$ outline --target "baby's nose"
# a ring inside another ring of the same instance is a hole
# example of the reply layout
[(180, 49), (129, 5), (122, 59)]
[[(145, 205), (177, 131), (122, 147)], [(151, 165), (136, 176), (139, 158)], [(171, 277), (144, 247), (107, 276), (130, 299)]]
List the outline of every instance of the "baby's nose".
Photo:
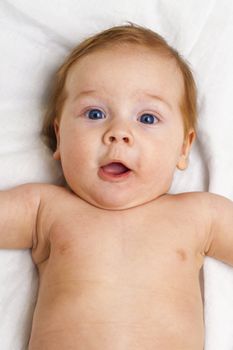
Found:
[(129, 132), (125, 130), (110, 130), (106, 132), (103, 139), (104, 139), (104, 143), (108, 145), (115, 143), (124, 143), (129, 145), (129, 146), (133, 145), (133, 135)]

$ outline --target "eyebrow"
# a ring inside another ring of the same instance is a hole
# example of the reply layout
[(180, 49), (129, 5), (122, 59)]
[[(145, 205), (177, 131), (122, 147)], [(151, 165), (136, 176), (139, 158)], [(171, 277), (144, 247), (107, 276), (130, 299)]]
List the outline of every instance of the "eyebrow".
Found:
[[(168, 102), (162, 97), (158, 95), (148, 92), (144, 92), (143, 95), (149, 97), (149, 98), (158, 100), (164, 104), (171, 110), (172, 110), (172, 107), (170, 103)], [(92, 95), (93, 94), (98, 92), (97, 90), (91, 89), (89, 90), (84, 90), (80, 92), (75, 96), (74, 101), (84, 96)]]
[(162, 97), (158, 95), (147, 92), (146, 91), (143, 95), (152, 98), (150, 99), (154, 99), (158, 100), (164, 104), (170, 109), (172, 110), (172, 107), (170, 103), (168, 102)]
[(97, 92), (97, 90), (84, 90), (80, 92), (76, 95), (75, 94), (74, 100), (76, 100), (81, 97), (88, 95), (90, 95)]

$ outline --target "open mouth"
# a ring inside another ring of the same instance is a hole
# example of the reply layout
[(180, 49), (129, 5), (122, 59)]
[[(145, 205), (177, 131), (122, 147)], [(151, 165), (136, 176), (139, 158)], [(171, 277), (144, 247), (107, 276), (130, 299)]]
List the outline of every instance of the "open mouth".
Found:
[(130, 174), (131, 170), (132, 169), (130, 169), (122, 163), (120, 162), (112, 162), (110, 163), (105, 165), (100, 168), (100, 174), (102, 178), (107, 179), (117, 179), (124, 178)]

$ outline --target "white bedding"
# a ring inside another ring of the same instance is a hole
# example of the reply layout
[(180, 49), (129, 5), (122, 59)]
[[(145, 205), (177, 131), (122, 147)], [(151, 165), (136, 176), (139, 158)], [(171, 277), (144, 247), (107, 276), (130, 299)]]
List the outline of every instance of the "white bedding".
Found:
[[(177, 172), (171, 191), (207, 190), (224, 195), (233, 199), (233, 86), (233, 2), (229, 0), (176, 0), (136, 0), (132, 1), (118, 0), (106, 0), (99, 2), (92, 0), (42, 0), (38, 1), (24, 0), (0, 0), (0, 7), (0, 189), (6, 189), (22, 183), (31, 182), (48, 182), (59, 183), (61, 175), (60, 170), (48, 150), (39, 139), (43, 111), (51, 75), (72, 47), (85, 37), (110, 26), (117, 25), (130, 21), (147, 26), (161, 34), (189, 60), (193, 67), (199, 90), (199, 136), (191, 155), (189, 169), (185, 172)], [(32, 263), (29, 251), (0, 251), (0, 350), (25, 350), (30, 332), (30, 327), (37, 289), (37, 273)], [(206, 350), (233, 350), (233, 269), (208, 257), (204, 266), (204, 291), (206, 334)]]

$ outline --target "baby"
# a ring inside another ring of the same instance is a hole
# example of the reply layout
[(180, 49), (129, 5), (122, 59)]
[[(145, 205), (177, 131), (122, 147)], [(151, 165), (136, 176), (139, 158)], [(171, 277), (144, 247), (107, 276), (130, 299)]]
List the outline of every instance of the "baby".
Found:
[(60, 161), (66, 181), (66, 188), (47, 184), (27, 184), (0, 193), (0, 248), (32, 248), (32, 258), (38, 269), (40, 281), (37, 304), (35, 309), (29, 346), (30, 350), (201, 350), (204, 346), (204, 333), (203, 310), (199, 277), (205, 254), (233, 265), (233, 202), (223, 197), (208, 193), (195, 192), (173, 195), (168, 193), (176, 167), (182, 171), (188, 166), (188, 156), (196, 134), (196, 93), (194, 80), (187, 64), (176, 51), (167, 44), (163, 38), (148, 29), (133, 25), (126, 25), (112, 28), (85, 40), (71, 54), (58, 71), (53, 95), (44, 124), (43, 133), (47, 137), (55, 159)]

